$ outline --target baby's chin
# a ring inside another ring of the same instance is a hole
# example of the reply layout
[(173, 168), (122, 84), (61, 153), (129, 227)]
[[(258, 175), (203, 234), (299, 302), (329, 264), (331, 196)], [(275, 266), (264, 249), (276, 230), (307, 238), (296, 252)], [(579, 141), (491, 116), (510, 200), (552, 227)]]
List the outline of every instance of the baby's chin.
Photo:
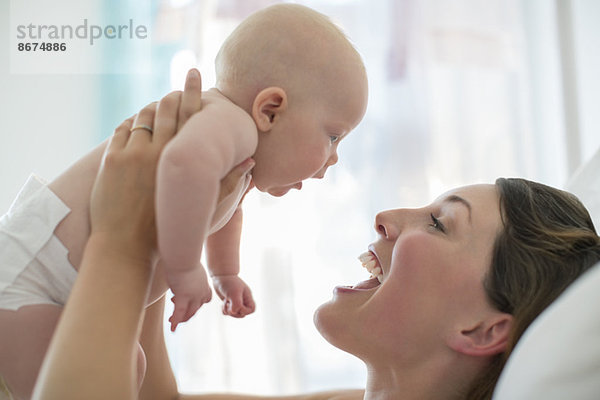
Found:
[(292, 188), (274, 188), (272, 189), (268, 189), (267, 192), (268, 193), (273, 196), (275, 197), (279, 197), (283, 196), (288, 193), (291, 189)]
[(276, 197), (280, 197), (286, 194), (292, 189), (294, 189), (301, 190), (302, 186), (302, 182), (294, 184), (280, 187), (274, 187), (266, 189), (265, 191), (271, 195)]
[(292, 188), (278, 188), (280, 187), (272, 188), (265, 188), (255, 184), (255, 189), (263, 193), (267, 193), (275, 197), (280, 197), (286, 194)]

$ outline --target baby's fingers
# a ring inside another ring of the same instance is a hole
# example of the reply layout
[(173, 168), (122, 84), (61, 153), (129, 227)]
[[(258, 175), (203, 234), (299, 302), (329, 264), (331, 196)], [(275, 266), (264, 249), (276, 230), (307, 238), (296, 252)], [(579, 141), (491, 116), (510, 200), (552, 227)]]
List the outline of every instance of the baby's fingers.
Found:
[(173, 297), (172, 300), (175, 305), (173, 313), (169, 320), (171, 324), (171, 331), (174, 332), (178, 324), (184, 322), (188, 321), (197, 311), (203, 304), (210, 302), (212, 295), (211, 291), (206, 296), (197, 300), (178, 300), (176, 296)]
[(254, 312), (255, 308), (254, 302), (251, 298), (251, 303), (247, 303), (245, 298), (242, 302), (242, 299), (227, 299), (223, 305), (223, 314), (231, 316), (237, 318), (242, 318)]
[(245, 311), (248, 315), (254, 312), (256, 307), (255, 302), (251, 293), (250, 290), (248, 290), (243, 292), (243, 300)]
[(230, 298), (225, 301), (225, 302), (224, 306), (226, 310), (226, 314), (232, 316), (237, 316), (240, 312), (243, 306), (241, 299), (242, 298)]
[(174, 332), (178, 324), (187, 321), (186, 315), (188, 314), (189, 301), (180, 298), (174, 297), (170, 300), (174, 303), (174, 309), (173, 313), (169, 319), (169, 321), (171, 324), (171, 331)]
[(240, 307), (234, 305), (234, 302), (230, 299), (225, 300), (223, 304), (222, 314), (238, 318), (240, 317), (239, 313), (240, 311)]

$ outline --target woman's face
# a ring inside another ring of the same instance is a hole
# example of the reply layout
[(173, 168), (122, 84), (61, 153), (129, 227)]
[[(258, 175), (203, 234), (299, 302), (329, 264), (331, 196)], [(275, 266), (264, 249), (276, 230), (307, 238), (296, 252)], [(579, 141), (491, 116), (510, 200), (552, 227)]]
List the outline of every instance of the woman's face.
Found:
[(395, 362), (422, 359), (445, 345), (454, 332), (474, 328), (492, 309), (487, 301), (482, 282), (491, 262), (494, 240), (502, 228), (498, 195), (494, 185), (476, 185), (459, 188), (444, 194), (429, 206), (417, 209), (399, 209), (382, 212), (376, 216), (375, 223), (378, 240), (368, 248), (383, 271), (382, 283), (372, 279), (350, 287), (336, 287), (332, 300), (319, 308), (315, 315), (315, 322), (322, 335), (334, 345), (357, 356), (367, 362), (376, 363), (385, 359)]

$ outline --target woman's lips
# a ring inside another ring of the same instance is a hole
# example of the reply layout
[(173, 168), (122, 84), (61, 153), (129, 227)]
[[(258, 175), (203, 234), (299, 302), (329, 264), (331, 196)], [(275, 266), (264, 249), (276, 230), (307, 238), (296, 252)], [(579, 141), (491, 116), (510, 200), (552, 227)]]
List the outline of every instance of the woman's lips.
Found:
[(383, 280), (383, 271), (375, 254), (371, 251), (367, 251), (359, 256), (358, 258), (362, 265), (371, 275), (370, 279), (362, 281), (352, 286), (338, 286), (334, 289), (334, 293), (343, 292), (349, 292), (366, 291), (371, 290), (379, 286)]
[(374, 289), (380, 285), (380, 281), (376, 278), (372, 278), (358, 283), (353, 286), (337, 286), (334, 290), (334, 294), (339, 293), (348, 293), (365, 292)]
[(367, 290), (371, 289), (380, 285), (380, 284), (379, 280), (375, 277), (358, 283), (356, 285), (352, 286), (352, 289), (359, 290)]

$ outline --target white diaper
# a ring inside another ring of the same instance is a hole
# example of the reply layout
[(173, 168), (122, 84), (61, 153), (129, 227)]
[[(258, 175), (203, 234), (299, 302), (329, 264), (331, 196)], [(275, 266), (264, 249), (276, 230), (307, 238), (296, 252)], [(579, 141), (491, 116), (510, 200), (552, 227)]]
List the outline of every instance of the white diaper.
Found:
[(36, 304), (47, 304), (64, 305), (78, 274), (68, 260), (68, 250), (53, 233), (57, 226), (71, 210), (47, 187), (43, 180), (32, 174), (23, 187), (7, 213), (0, 218), (0, 309), (16, 310), (22, 306)]

